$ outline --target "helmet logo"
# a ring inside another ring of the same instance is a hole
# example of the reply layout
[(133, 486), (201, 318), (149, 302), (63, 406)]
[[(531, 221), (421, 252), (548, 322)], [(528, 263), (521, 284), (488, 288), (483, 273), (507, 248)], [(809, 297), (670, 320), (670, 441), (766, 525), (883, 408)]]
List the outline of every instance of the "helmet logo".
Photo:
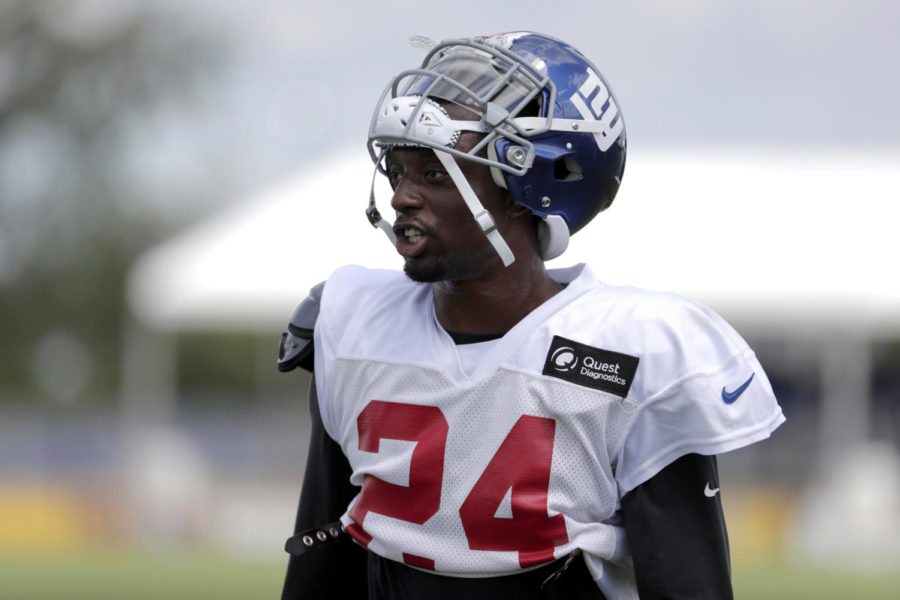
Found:
[(605, 152), (612, 146), (624, 129), (624, 120), (618, 117), (619, 113), (618, 108), (608, 89), (597, 73), (588, 67), (586, 79), (580, 87), (569, 99), (584, 119), (599, 121), (603, 126), (602, 130), (593, 134), (600, 150)]
[(419, 124), (424, 126), (428, 126), (441, 127), (442, 123), (435, 113), (431, 111), (423, 111), (419, 119)]

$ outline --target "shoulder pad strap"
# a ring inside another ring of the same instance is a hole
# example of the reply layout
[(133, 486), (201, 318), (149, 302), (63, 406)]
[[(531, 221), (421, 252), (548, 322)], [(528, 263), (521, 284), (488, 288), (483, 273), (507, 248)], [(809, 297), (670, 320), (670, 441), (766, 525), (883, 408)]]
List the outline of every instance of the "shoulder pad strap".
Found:
[(278, 370), (282, 372), (288, 372), (298, 367), (313, 372), (313, 333), (319, 310), (322, 291), (325, 282), (321, 282), (311, 289), (308, 297), (301, 302), (292, 314), (287, 331), (282, 334), (277, 363)]

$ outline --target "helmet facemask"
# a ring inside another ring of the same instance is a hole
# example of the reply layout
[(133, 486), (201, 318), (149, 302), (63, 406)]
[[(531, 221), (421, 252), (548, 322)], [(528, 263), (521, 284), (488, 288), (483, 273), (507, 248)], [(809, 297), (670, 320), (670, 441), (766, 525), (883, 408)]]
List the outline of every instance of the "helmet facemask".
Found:
[[(548, 74), (544, 60), (535, 53), (515, 53), (508, 49), (518, 36), (531, 34), (510, 34), (491, 38), (477, 38), (445, 41), (431, 48), (421, 68), (403, 71), (392, 80), (382, 94), (370, 124), (368, 148), (377, 170), (383, 172), (382, 162), (387, 150), (394, 147), (419, 147), (432, 149), (451, 177), (479, 225), (507, 267), (515, 258), (500, 235), (490, 214), (485, 210), (461, 172), (456, 160), (469, 160), (489, 167), (494, 181), (499, 187), (507, 188), (507, 178), (524, 176), (535, 162), (534, 137), (559, 128), (569, 129), (587, 121), (554, 119), (557, 89)], [(559, 255), (567, 247), (570, 228), (562, 216), (542, 212), (529, 206), (540, 219), (539, 236), (542, 257), (548, 259)], [(394, 240), (392, 229), (381, 218), (375, 206), (374, 186), (367, 213), (371, 222)], [(467, 151), (457, 150), (456, 145), (463, 130), (484, 134), (480, 141)], [(454, 103), (470, 111), (473, 120), (453, 120), (440, 103)]]

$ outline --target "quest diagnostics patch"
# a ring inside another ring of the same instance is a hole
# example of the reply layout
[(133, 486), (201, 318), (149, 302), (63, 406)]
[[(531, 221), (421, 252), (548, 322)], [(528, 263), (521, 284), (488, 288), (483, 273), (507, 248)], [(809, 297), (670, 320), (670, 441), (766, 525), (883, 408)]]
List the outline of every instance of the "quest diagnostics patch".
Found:
[(583, 386), (611, 393), (623, 398), (627, 396), (638, 366), (639, 358), (625, 354), (593, 347), (558, 336), (554, 336), (543, 369), (543, 375), (554, 377)]

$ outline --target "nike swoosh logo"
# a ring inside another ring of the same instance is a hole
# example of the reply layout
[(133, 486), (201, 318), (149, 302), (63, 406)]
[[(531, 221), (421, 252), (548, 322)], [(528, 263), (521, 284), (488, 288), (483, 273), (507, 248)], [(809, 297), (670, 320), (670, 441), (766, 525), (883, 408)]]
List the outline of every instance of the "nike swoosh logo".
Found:
[(711, 498), (713, 497), (719, 492), (720, 488), (711, 489), (708, 481), (704, 490), (704, 495), (707, 497)]
[(755, 373), (750, 375), (750, 378), (742, 384), (742, 385), (732, 392), (727, 392), (724, 386), (723, 386), (721, 394), (722, 400), (727, 404), (732, 404), (741, 396), (753, 380)]

